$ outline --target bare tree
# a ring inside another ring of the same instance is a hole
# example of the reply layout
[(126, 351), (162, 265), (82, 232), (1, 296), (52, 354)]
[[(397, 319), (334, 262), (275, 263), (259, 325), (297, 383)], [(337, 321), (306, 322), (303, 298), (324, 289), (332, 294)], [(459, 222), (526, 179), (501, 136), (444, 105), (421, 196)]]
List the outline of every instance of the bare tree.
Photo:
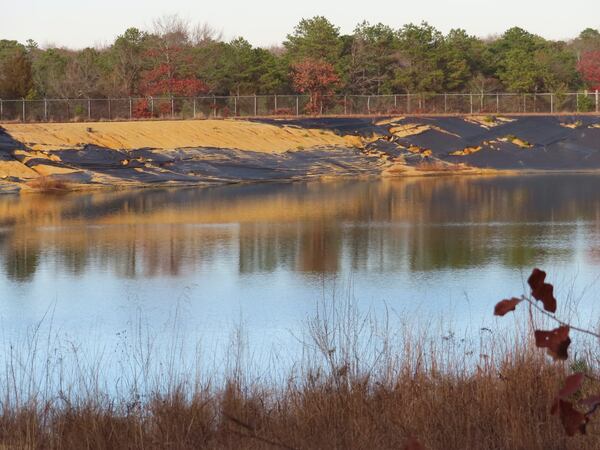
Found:
[(87, 48), (72, 55), (67, 65), (65, 76), (65, 82), (69, 92), (70, 96), (78, 98), (94, 96), (98, 92), (101, 75), (98, 63), (99, 53), (96, 49), (91, 48)]
[(183, 18), (177, 14), (173, 14), (171, 15), (165, 15), (153, 21), (153, 33), (164, 41), (166, 45), (179, 46), (190, 44), (190, 20)]
[(203, 23), (198, 23), (191, 28), (190, 33), (190, 38), (193, 45), (199, 47), (203, 46), (210, 43), (222, 41), (223, 37), (223, 32), (216, 29), (209, 24), (205, 22)]

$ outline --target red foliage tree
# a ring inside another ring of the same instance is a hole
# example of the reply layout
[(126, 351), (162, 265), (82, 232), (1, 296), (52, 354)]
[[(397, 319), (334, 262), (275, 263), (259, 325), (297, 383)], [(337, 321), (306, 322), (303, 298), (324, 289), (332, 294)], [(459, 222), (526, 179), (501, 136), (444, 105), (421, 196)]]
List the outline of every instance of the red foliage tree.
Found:
[(339, 83), (340, 79), (332, 65), (322, 60), (318, 60), (307, 58), (300, 62), (293, 65), (291, 76), (295, 90), (301, 93), (308, 93), (310, 97), (309, 103), (306, 108), (307, 112), (314, 114), (322, 112), (323, 104), (327, 101), (327, 97), (331, 95), (335, 86)]
[(595, 51), (590, 51), (583, 53), (578, 64), (578, 69), (585, 81), (592, 90), (600, 90), (600, 49)]
[(159, 96), (163, 95), (170, 96), (194, 96), (208, 91), (208, 86), (202, 81), (193, 77), (179, 77), (173, 67), (168, 64), (162, 64), (157, 67), (145, 73), (142, 82), (142, 90), (145, 96)]
[(192, 62), (192, 58), (188, 55), (183, 46), (171, 43), (167, 44), (159, 40), (157, 44), (146, 53), (147, 59), (151, 61), (153, 67), (144, 73), (141, 82), (141, 90), (144, 95), (149, 96), (194, 96), (199, 94), (208, 92), (208, 85), (195, 77), (190, 69)]
[(137, 101), (133, 109), (133, 117), (139, 119), (148, 118), (152, 117), (151, 109), (149, 103), (147, 99), (144, 99)]

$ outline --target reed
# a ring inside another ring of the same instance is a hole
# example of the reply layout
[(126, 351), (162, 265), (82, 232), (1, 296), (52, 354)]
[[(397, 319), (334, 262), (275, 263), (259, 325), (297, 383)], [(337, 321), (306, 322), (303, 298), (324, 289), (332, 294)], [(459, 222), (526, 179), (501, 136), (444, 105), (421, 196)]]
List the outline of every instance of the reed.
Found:
[[(232, 342), (227, 372), (221, 378), (197, 368), (181, 370), (176, 357), (161, 362), (152, 336), (139, 325), (126, 364), (137, 369), (122, 374), (120, 390), (103, 378), (103, 356), (79, 355), (76, 345), (66, 344), (50, 330), (44, 337), (38, 328), (4, 356), (0, 418), (0, 447), (5, 448), (50, 449), (184, 449), (191, 448), (238, 449), (403, 448), (413, 438), (427, 449), (600, 449), (600, 429), (590, 423), (588, 436), (566, 437), (556, 417), (549, 414), (552, 401), (570, 367), (555, 365), (527, 339), (530, 324), (522, 322), (516, 332), (483, 339), (474, 347), (453, 335), (436, 338), (429, 323), (419, 326), (409, 320), (376, 317), (370, 312), (361, 312), (352, 301), (337, 303), (323, 302), (297, 338), (302, 344), (302, 358), (282, 380), (254, 377), (245, 355), (244, 333), (238, 329)], [(595, 353), (588, 351), (577, 363), (591, 373), (595, 372)], [(61, 347), (70, 358), (51, 356), (55, 348)]]

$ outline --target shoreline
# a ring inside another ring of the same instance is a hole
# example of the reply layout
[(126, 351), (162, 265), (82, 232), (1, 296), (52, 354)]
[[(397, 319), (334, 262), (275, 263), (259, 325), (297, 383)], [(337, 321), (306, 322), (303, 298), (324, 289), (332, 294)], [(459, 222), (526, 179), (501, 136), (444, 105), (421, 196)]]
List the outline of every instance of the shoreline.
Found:
[(437, 176), (497, 176), (600, 172), (600, 115), (533, 115), (504, 116), (411, 116), (372, 118), (321, 118), (112, 122), (100, 122), (24, 124), (4, 124), (0, 126), (0, 193), (105, 190), (138, 188), (199, 187), (248, 183), (287, 182), (352, 178), (424, 177)]

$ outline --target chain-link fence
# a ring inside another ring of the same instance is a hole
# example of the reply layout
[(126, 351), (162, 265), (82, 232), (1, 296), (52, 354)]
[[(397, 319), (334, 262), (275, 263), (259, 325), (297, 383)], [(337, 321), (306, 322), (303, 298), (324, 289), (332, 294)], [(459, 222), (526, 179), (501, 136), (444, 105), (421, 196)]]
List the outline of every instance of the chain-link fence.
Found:
[[(8, 100), (0, 99), (0, 121), (43, 122), (94, 121), (105, 120), (128, 120), (152, 118), (177, 119), (204, 118), (301, 116), (315, 114), (308, 95), (255, 95), (249, 96), (207, 96), (199, 97), (72, 99)], [(571, 113), (600, 113), (599, 92), (514, 94), (502, 93), (468, 94), (461, 93), (431, 94), (365, 95), (337, 95), (324, 97), (319, 103), (317, 115), (325, 116), (411, 114), (548, 114)]]

